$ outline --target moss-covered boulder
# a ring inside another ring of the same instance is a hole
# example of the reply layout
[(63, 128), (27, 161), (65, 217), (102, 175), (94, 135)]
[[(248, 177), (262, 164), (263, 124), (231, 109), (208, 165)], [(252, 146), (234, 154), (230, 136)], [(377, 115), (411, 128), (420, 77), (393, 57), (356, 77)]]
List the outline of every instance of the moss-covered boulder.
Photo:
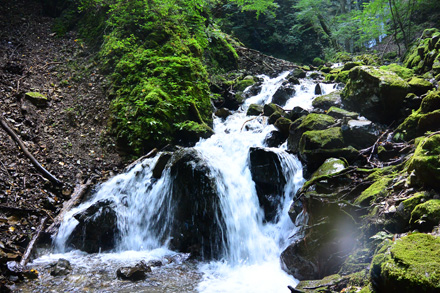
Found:
[(440, 237), (427, 234), (416, 233), (401, 238), (393, 242), (388, 240), (374, 257), (371, 266), (370, 274), (373, 287), (377, 292), (400, 292), (404, 293), (421, 292), (440, 292)]
[(272, 103), (268, 103), (270, 104), (265, 104), (263, 108), (263, 115), (269, 117), (273, 114), (276, 113), (277, 113), (281, 116), (285, 116), (286, 114), (282, 107), (279, 106), (279, 105)]
[(349, 111), (333, 106), (329, 108), (327, 112), (327, 115), (331, 116), (337, 119), (348, 118), (352, 119), (356, 119), (359, 117), (359, 113)]
[(428, 232), (432, 231), (433, 227), (440, 224), (440, 199), (433, 199), (417, 205), (411, 213), (411, 217), (410, 222), (411, 226), (417, 229), (420, 231), (424, 231)]
[(420, 108), (420, 112), (425, 114), (436, 110), (440, 109), (440, 91), (432, 91), (422, 100)]
[(334, 124), (336, 121), (333, 117), (323, 114), (311, 113), (296, 120), (291, 125), (289, 130), (288, 145), (288, 149), (293, 152), (298, 152), (299, 142), (303, 133), (307, 131), (314, 130), (322, 130)]
[(408, 169), (410, 171), (414, 170), (417, 181), (421, 184), (427, 185), (436, 188), (440, 188), (440, 135), (437, 134), (426, 138), (421, 142), (419, 144), (416, 149), (414, 154), (409, 163)]
[(293, 122), (289, 119), (282, 117), (281, 117), (277, 119), (274, 124), (275, 128), (281, 132), (286, 139), (289, 135), (289, 132), (290, 126), (292, 123)]
[(327, 110), (331, 107), (333, 106), (340, 107), (341, 105), (341, 91), (334, 91), (332, 93), (316, 97), (312, 102), (312, 106), (320, 109)]
[(414, 77), (410, 79), (408, 83), (409, 84), (411, 88), (411, 92), (415, 93), (417, 95), (422, 95), (426, 93), (434, 88), (433, 84), (427, 80), (424, 79), (419, 77)]
[(380, 69), (387, 71), (391, 71), (395, 73), (400, 77), (405, 80), (409, 79), (410, 78), (414, 75), (414, 71), (412, 69), (408, 68), (405, 67), (395, 63), (393, 63), (385, 66), (381, 66)]
[(379, 198), (385, 198), (388, 194), (389, 193), (388, 188), (390, 184), (392, 181), (392, 177), (382, 177), (369, 186), (367, 189), (362, 192), (360, 196), (356, 199), (354, 203), (363, 206), (368, 206), (374, 202)]
[(280, 106), (284, 106), (289, 99), (292, 98), (295, 93), (295, 85), (286, 81), (282, 83), (282, 84), (276, 91), (273, 95), (272, 98), (272, 103), (274, 103)]
[(175, 138), (175, 142), (180, 145), (185, 146), (194, 146), (199, 140), (203, 138), (205, 139), (210, 137), (214, 132), (211, 127), (210, 127), (204, 123), (199, 123), (192, 121), (186, 121), (179, 124), (179, 127), (176, 133)]
[(343, 104), (350, 110), (358, 112), (374, 122), (389, 123), (401, 116), (400, 109), (404, 99), (409, 90), (409, 85), (394, 72), (382, 70), (371, 66), (359, 66), (352, 69), (349, 74), (349, 81), (341, 94)]
[(246, 115), (249, 116), (257, 116), (263, 113), (263, 106), (258, 104), (251, 104), (248, 108)]
[(437, 61), (439, 57), (440, 49), (439, 40), (440, 36), (440, 32), (436, 29), (432, 28), (424, 31), (424, 33), (421, 38), (417, 40), (413, 46), (408, 51), (406, 55), (404, 60), (404, 64), (407, 68), (411, 68), (417, 73), (421, 74), (431, 70), (431, 68), (435, 72), (438, 65)]

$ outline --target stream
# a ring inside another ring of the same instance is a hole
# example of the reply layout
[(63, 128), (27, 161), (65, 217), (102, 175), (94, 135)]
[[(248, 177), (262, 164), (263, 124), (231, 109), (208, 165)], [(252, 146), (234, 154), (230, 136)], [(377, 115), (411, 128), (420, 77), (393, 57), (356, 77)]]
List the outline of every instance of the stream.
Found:
[[(267, 117), (246, 117), (246, 111), (251, 103), (263, 104), (270, 103), (274, 94), (289, 73), (285, 72), (274, 79), (262, 76), (264, 80), (260, 94), (247, 99), (240, 109), (226, 119), (214, 118), (214, 135), (197, 143), (194, 149), (207, 164), (216, 186), (221, 213), (215, 215), (223, 224), (219, 226), (221, 234), (212, 247), (218, 250), (216, 260), (198, 261), (190, 258), (190, 254), (175, 252), (170, 249), (170, 230), (173, 224), (176, 208), (172, 201), (173, 177), (168, 163), (159, 179), (153, 178), (153, 170), (159, 156), (145, 160), (126, 173), (118, 175), (98, 187), (91, 199), (70, 211), (66, 216), (54, 240), (54, 249), (37, 251), (39, 256), (27, 266), (39, 271), (39, 279), (32, 281), (27, 281), (15, 289), (21, 292), (76, 292), (80, 291), (113, 292), (289, 292), (288, 285), (295, 287), (298, 281), (281, 269), (280, 253), (295, 239), (297, 230), (287, 214), (294, 195), (304, 182), (301, 164), (297, 157), (286, 152), (286, 143), (278, 148), (266, 148), (263, 140), (276, 128), (267, 124)], [(100, 201), (109, 199), (116, 204), (118, 238), (113, 251), (89, 254), (69, 247), (69, 238), (79, 222), (73, 217), (77, 213), (83, 211)], [(281, 195), (281, 203), (273, 221), (266, 221), (258, 199), (249, 164), (249, 150), (254, 147), (265, 148), (278, 155), (286, 182)], [(295, 85), (296, 92), (286, 103), (285, 110), (297, 106), (310, 110), (316, 84), (312, 79), (304, 78), (299, 85)], [(161, 263), (153, 267), (145, 280), (135, 282), (116, 279), (116, 272), (119, 267), (133, 266), (141, 261)], [(49, 265), (61, 258), (66, 259), (71, 263), (72, 270), (69, 275), (53, 277), (49, 273)], [(320, 84), (324, 95), (333, 90), (333, 84)]]

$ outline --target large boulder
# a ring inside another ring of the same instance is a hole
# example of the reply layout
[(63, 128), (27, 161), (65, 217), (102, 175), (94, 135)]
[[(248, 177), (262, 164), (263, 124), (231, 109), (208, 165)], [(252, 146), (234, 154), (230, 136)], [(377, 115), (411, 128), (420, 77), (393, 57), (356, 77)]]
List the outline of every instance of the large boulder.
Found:
[(220, 206), (220, 199), (215, 181), (215, 176), (205, 160), (196, 149), (189, 148), (180, 150), (176, 152), (171, 160), (170, 174), (172, 178), (172, 190), (171, 201), (174, 207), (173, 214), (173, 220), (170, 229), (169, 236), (172, 238), (170, 244), (172, 249), (183, 252), (190, 252), (195, 257), (206, 259), (217, 258), (221, 256), (223, 241), (226, 241), (224, 233), (225, 227)]
[(370, 275), (373, 288), (376, 292), (400, 292), (404, 293), (421, 292), (440, 292), (440, 260), (439, 256), (440, 252), (440, 237), (427, 234), (416, 233), (401, 238), (394, 241), (386, 241), (375, 255), (371, 264)]
[(322, 130), (336, 123), (336, 120), (332, 117), (328, 115), (311, 113), (306, 116), (301, 117), (294, 121), (290, 126), (289, 130), (288, 145), (288, 149), (293, 152), (298, 152), (299, 142), (304, 132), (314, 130)]
[(68, 239), (66, 244), (75, 248), (89, 253), (93, 253), (110, 250), (114, 248), (119, 235), (117, 228), (117, 222), (116, 205), (114, 201), (108, 199), (104, 200), (100, 200), (93, 204), (88, 208), (75, 214), (74, 217), (79, 223), (74, 229)]
[(440, 199), (432, 199), (418, 205), (417, 205), (411, 213), (410, 223), (412, 226), (420, 231), (424, 231), (428, 232), (432, 231), (433, 227), (440, 224)]
[(374, 144), (378, 137), (380, 133), (378, 128), (375, 124), (368, 120), (356, 120), (352, 119), (345, 124), (341, 127), (343, 134), (344, 139), (347, 144), (351, 145), (356, 148), (361, 149), (366, 148)]
[(384, 70), (369, 66), (359, 66), (352, 69), (349, 73), (349, 80), (341, 95), (343, 104), (350, 110), (358, 112), (362, 115), (374, 122), (389, 123), (400, 118), (401, 108), (403, 102), (410, 88), (407, 82), (393, 72)]
[[(363, 189), (355, 182), (360, 178), (365, 178), (364, 171), (341, 172), (341, 167), (346, 164), (333, 160), (327, 162), (325, 166), (308, 181), (304, 185), (298, 194), (289, 211), (289, 216), (299, 229), (299, 237), (282, 252), (281, 260), (286, 271), (299, 280), (311, 280), (321, 278), (328, 275), (337, 273), (350, 253), (356, 246), (360, 231), (357, 223), (362, 215), (359, 209), (351, 203)], [(339, 166), (327, 168), (333, 162)]]
[(282, 171), (282, 167), (280, 159), (277, 153), (263, 148), (254, 147), (250, 149), (249, 156), (250, 167), (252, 178), (255, 183), (260, 205), (262, 206), (265, 213), (265, 221), (273, 221), (277, 215), (277, 211), (281, 203), (283, 196), (284, 187), (286, 183), (286, 179)]
[(331, 107), (333, 106), (340, 107), (341, 105), (341, 91), (335, 91), (328, 94), (316, 97), (312, 102), (312, 106), (320, 109), (327, 110)]

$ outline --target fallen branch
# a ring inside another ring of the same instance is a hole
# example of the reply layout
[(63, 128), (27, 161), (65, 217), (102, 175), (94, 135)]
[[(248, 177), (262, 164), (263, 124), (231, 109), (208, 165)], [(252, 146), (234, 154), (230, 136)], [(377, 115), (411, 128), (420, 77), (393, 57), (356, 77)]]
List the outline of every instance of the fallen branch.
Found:
[(262, 114), (260, 114), (260, 115), (247, 120), (244, 122), (240, 130), (240, 132), (242, 131), (245, 125), (246, 124), (251, 121), (256, 119), (262, 116)]
[(158, 150), (159, 149), (155, 148), (150, 151), (150, 152), (143, 156), (139, 158), (130, 164), (126, 167), (124, 168), (124, 172), (127, 172), (131, 170), (134, 166), (138, 164), (142, 161), (148, 158), (154, 157), (157, 154)]
[(28, 150), (25, 146), (23, 142), (18, 136), (9, 126), (2, 116), (1, 118), (0, 116), (0, 123), (2, 127), (11, 137), (20, 147), (24, 153), (31, 161), (34, 166), (42, 173), (44, 177), (50, 181), (55, 185), (59, 186), (63, 184), (63, 183), (54, 176), (48, 171), (40, 164), (39, 163)]
[(61, 223), (63, 221), (65, 214), (80, 203), (84, 196), (89, 190), (89, 189), (92, 184), (92, 180), (90, 179), (89, 178), (85, 184), (77, 184), (71, 197), (71, 199), (63, 204), (63, 207), (53, 222), (46, 230), (47, 233), (54, 234)]
[(44, 226), (47, 220), (47, 217), (44, 217), (41, 221), (39, 226), (36, 232), (31, 240), (28, 245), (24, 253), (20, 262), (20, 266), (25, 267), (28, 261), (32, 251), (35, 244), (38, 240), (44, 228)]

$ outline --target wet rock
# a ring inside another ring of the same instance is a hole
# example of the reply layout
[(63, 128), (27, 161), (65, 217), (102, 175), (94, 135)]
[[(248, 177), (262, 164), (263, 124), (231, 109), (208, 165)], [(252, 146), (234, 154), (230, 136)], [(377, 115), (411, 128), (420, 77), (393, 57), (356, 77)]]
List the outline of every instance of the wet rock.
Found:
[(282, 171), (281, 161), (275, 152), (262, 148), (251, 147), (249, 155), (250, 169), (251, 170), (252, 178), (255, 183), (260, 204), (263, 208), (265, 213), (265, 221), (271, 221), (275, 219), (277, 211), (281, 203), (283, 190), (286, 183), (286, 179)]
[(289, 150), (295, 153), (299, 151), (299, 143), (302, 136), (306, 131), (315, 130), (322, 130), (334, 124), (336, 121), (333, 117), (323, 114), (319, 114), (311, 113), (296, 120), (292, 123), (289, 129), (288, 146)]
[(268, 147), (278, 147), (286, 141), (286, 137), (285, 134), (284, 134), (279, 131), (273, 130), (275, 131), (272, 131), (266, 136), (264, 141), (264, 145)]
[[(211, 169), (206, 162), (195, 149), (189, 148), (177, 151), (172, 158), (170, 170), (173, 180), (171, 200), (173, 204), (172, 210), (162, 213), (163, 217), (167, 218), (167, 214), (173, 214), (174, 218), (169, 232), (171, 239), (171, 248), (183, 252), (189, 252), (195, 257), (204, 259), (219, 258), (223, 241), (227, 241), (226, 236), (221, 232), (225, 230), (225, 226), (220, 206), (220, 196), (216, 187), (215, 178), (216, 174)], [(158, 224), (157, 229), (165, 229), (160, 223), (165, 223), (167, 219), (158, 219)]]
[(341, 171), (347, 167), (347, 163), (344, 161), (340, 159), (334, 158), (329, 158), (313, 173), (311, 178), (328, 175), (334, 174), (340, 171)]
[(42, 94), (37, 92), (27, 92), (25, 95), (26, 98), (31, 101), (34, 105), (39, 106), (44, 106), (47, 104), (48, 100), (48, 98)]
[(394, 72), (382, 70), (369, 66), (358, 66), (349, 71), (349, 80), (341, 95), (343, 104), (350, 110), (358, 112), (362, 115), (374, 122), (389, 123), (396, 119), (400, 118), (402, 104), (410, 88), (408, 84)]
[(322, 90), (320, 84), (318, 84), (320, 83), (316, 84), (314, 91), (315, 96), (316, 95), (320, 95), (322, 94)]
[(305, 78), (306, 76), (306, 72), (303, 70), (299, 68), (296, 68), (292, 70), (286, 78), (286, 79), (290, 79), (292, 77), (299, 79), (300, 78)]
[(230, 110), (226, 108), (222, 107), (224, 108), (221, 108), (217, 110), (216, 110), (215, 114), (216, 116), (224, 119), (228, 117), (232, 114)]
[(289, 132), (290, 126), (292, 123), (293, 122), (289, 119), (283, 117), (279, 117), (275, 122), (274, 125), (284, 136), (287, 140), (288, 135), (289, 137)]
[(274, 103), (280, 106), (284, 106), (289, 99), (295, 94), (295, 90), (294, 85), (286, 81), (280, 86), (274, 94), (272, 98), (272, 103)]
[(440, 292), (440, 286), (438, 269), (440, 266), (439, 256), (440, 252), (440, 237), (427, 234), (416, 233), (401, 238), (394, 241), (386, 241), (375, 255), (371, 264), (370, 276), (373, 289), (377, 292), (401, 292), (405, 293), (416, 292)]
[(263, 106), (261, 105), (255, 104), (251, 104), (248, 109), (246, 115), (249, 116), (258, 116), (262, 114), (263, 112)]
[(70, 263), (68, 260), (61, 258), (57, 261), (57, 262), (50, 265), (50, 269), (49, 270), (51, 275), (54, 276), (62, 276), (70, 274), (70, 273), (72, 270), (72, 268)]
[(114, 202), (108, 199), (98, 201), (85, 210), (77, 213), (74, 216), (79, 223), (74, 229), (66, 242), (67, 246), (73, 247), (80, 250), (90, 253), (94, 253), (102, 251), (106, 251), (114, 248), (118, 237), (117, 224), (116, 206)]
[(308, 115), (309, 113), (308, 111), (298, 106), (297, 106), (292, 109), (292, 110), (287, 113), (286, 118), (291, 119), (289, 120), (294, 121), (300, 118), (300, 117)]
[(133, 281), (138, 281), (145, 280), (147, 277), (147, 273), (149, 273), (152, 271), (150, 266), (149, 266), (142, 261), (142, 262), (139, 263), (132, 267), (122, 267), (117, 270), (116, 274), (118, 279)]
[(156, 163), (152, 171), (153, 177), (157, 179), (159, 179), (162, 175), (163, 171), (168, 163), (172, 156), (172, 153), (166, 152), (164, 153), (162, 153)]
[(177, 143), (183, 146), (190, 147), (195, 145), (202, 138), (206, 139), (215, 133), (214, 132), (211, 127), (204, 123), (199, 123), (192, 121), (187, 120), (181, 124), (175, 136)]
[(286, 114), (283, 108), (278, 105), (273, 103), (268, 103), (270, 104), (265, 104), (263, 110), (263, 115), (268, 117), (275, 113), (277, 113), (281, 116), (285, 116)]
[(317, 97), (312, 101), (312, 106), (320, 109), (327, 110), (331, 107), (333, 106), (340, 107), (341, 105), (341, 92), (339, 91), (335, 91), (329, 94)]
[(347, 144), (351, 145), (356, 148), (361, 149), (366, 148), (374, 144), (380, 134), (378, 127), (369, 120), (350, 120), (341, 127), (344, 139)]

